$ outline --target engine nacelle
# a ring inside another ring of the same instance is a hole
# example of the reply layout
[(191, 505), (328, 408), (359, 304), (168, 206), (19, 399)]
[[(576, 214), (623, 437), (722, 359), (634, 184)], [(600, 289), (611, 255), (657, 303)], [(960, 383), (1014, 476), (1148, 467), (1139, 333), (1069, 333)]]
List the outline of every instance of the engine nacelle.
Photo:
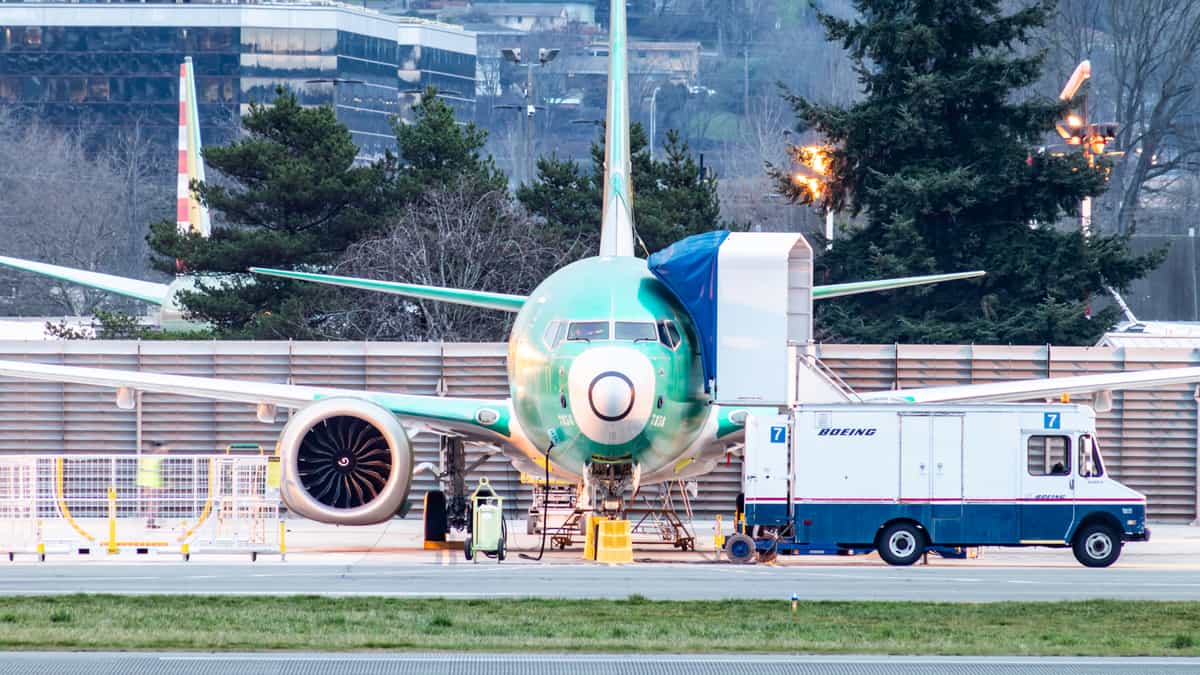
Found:
[(404, 506), (410, 488), (413, 465), (412, 447), (403, 427), (391, 412), (370, 401), (345, 397), (335, 397), (318, 401), (298, 411), (285, 426), (279, 441), (282, 467), (281, 497), (290, 510), (303, 517), (325, 523), (348, 525), (366, 525), (387, 521)]

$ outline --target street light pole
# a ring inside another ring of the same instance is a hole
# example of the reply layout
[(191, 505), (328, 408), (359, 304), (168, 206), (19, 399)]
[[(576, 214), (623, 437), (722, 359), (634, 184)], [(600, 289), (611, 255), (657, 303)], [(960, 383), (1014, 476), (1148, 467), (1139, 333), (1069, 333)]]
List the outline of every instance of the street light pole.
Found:
[(651, 113), (650, 136), (649, 145), (650, 143), (650, 159), (653, 161), (655, 157), (657, 112), (656, 100), (662, 86), (656, 86), (652, 92), (651, 103)]
[(522, 124), (525, 158), (525, 180), (532, 184), (534, 173), (533, 125), (536, 112), (536, 100), (533, 87), (534, 83), (533, 70), (534, 65), (545, 66), (557, 57), (560, 49), (539, 48), (537, 63), (523, 63), (522, 52), (521, 48), (505, 48), (500, 51), (504, 59), (527, 69), (527, 79), (524, 94), (524, 106)]

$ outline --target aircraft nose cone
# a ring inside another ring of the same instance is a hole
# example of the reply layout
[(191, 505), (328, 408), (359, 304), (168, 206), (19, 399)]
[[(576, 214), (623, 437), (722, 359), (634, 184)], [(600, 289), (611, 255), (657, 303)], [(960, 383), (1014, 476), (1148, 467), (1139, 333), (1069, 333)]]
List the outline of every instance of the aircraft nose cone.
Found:
[(657, 385), (654, 367), (645, 355), (630, 347), (613, 345), (599, 345), (585, 350), (572, 361), (568, 375), (568, 398), (572, 421), (582, 434), (595, 443), (616, 446), (632, 441), (645, 429), (652, 415)]
[(628, 376), (616, 371), (607, 371), (597, 375), (592, 381), (589, 387), (588, 396), (592, 411), (598, 418), (607, 422), (617, 422), (628, 416), (634, 405), (635, 399), (635, 392), (633, 382)]

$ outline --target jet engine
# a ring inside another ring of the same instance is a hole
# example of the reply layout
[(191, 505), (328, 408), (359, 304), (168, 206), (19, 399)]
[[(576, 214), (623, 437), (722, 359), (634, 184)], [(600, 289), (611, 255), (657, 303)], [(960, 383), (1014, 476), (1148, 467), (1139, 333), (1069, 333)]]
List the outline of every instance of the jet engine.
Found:
[(287, 423), (279, 439), (282, 470), (281, 497), (290, 510), (299, 515), (320, 522), (345, 525), (368, 525), (391, 519), (405, 504), (410, 487), (413, 465), (412, 448), (404, 428), (392, 413), (375, 403), (361, 399), (336, 397), (318, 401), (298, 411)]

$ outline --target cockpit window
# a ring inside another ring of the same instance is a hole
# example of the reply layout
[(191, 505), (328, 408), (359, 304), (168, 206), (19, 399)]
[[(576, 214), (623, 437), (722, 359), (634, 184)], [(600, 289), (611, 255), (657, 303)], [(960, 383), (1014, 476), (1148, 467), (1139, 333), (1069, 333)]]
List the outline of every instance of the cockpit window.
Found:
[(557, 320), (553, 320), (547, 326), (543, 338), (546, 345), (552, 348), (557, 344), (556, 338), (558, 335), (561, 322)]
[(653, 342), (658, 340), (657, 330), (655, 324), (647, 322), (635, 322), (617, 321), (615, 324), (615, 340), (649, 341)]
[(678, 347), (681, 342), (681, 338), (678, 330), (673, 321), (665, 320), (658, 323), (658, 336), (660, 341), (666, 346), (671, 349)]
[(606, 321), (593, 321), (589, 322), (574, 322), (570, 324), (567, 335), (567, 341), (584, 341), (605, 340), (609, 339), (609, 323)]

